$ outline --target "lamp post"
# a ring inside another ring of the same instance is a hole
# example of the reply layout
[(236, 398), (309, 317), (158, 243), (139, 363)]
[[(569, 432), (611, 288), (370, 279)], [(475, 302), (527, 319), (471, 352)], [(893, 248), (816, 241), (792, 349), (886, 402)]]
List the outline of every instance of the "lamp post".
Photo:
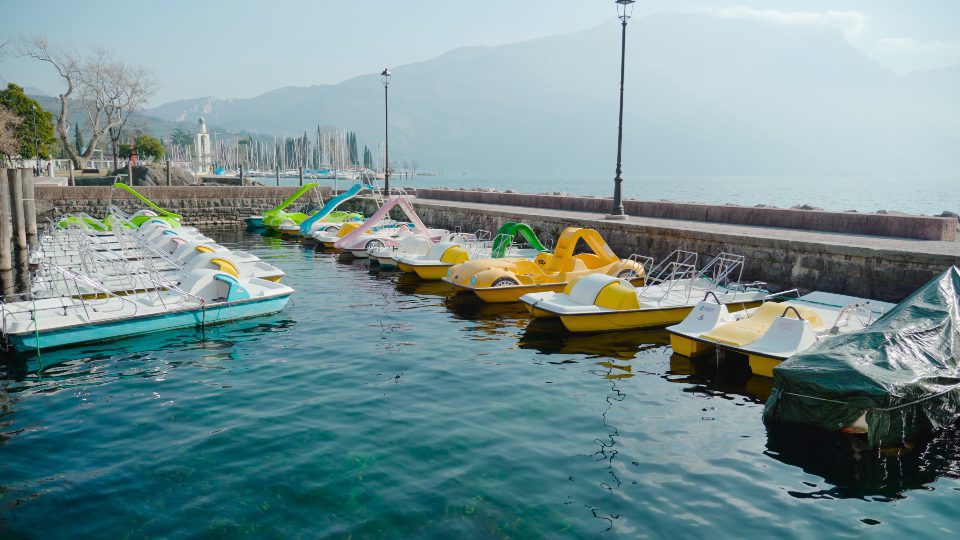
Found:
[(389, 196), (390, 191), (389, 182), (390, 177), (389, 166), (389, 138), (388, 121), (389, 117), (388, 112), (388, 90), (391, 74), (388, 68), (386, 68), (381, 72), (381, 76), (384, 86), (385, 108), (385, 156), (384, 189), (387, 196)]
[(40, 139), (38, 134), (37, 117), (36, 105), (32, 105), (33, 118), (33, 122), (35, 134), (36, 160), (34, 174), (35, 177), (39, 177), (41, 173), (40, 160)]
[(617, 5), (618, 16), (622, 23), (621, 63), (620, 76), (619, 113), (616, 171), (614, 195), (612, 212), (607, 219), (626, 219), (622, 202), (622, 193), (621, 189), (622, 179), (622, 151), (623, 129), (623, 110), (624, 88), (626, 28), (628, 20), (632, 14), (633, 5), (636, 0), (614, 0)]

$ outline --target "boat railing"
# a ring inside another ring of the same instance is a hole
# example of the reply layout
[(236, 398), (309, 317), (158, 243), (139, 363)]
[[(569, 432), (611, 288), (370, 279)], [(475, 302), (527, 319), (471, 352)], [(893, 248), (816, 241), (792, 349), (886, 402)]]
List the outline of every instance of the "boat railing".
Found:
[(491, 241), (493, 236), (492, 232), (487, 230), (482, 229), (478, 229), (474, 234), (477, 243), (487, 242)]
[(622, 273), (629, 268), (631, 277), (642, 277), (639, 273), (634, 270), (639, 267), (642, 269), (644, 279), (646, 280), (647, 269), (654, 268), (655, 259), (653, 257), (637, 254), (632, 254), (626, 259), (622, 259), (620, 267), (625, 269), (619, 272)]
[(697, 274), (690, 286), (702, 290), (712, 290), (721, 288), (736, 290), (741, 282), (745, 256), (725, 252), (721, 252), (707, 263)]
[(655, 265), (651, 263), (650, 270), (646, 272), (644, 284), (638, 291), (638, 296), (643, 297), (644, 302), (661, 304), (669, 298), (676, 298), (676, 291), (681, 291), (681, 295), (685, 295), (687, 302), (691, 293), (690, 284), (696, 274), (697, 254), (682, 250), (675, 250)]

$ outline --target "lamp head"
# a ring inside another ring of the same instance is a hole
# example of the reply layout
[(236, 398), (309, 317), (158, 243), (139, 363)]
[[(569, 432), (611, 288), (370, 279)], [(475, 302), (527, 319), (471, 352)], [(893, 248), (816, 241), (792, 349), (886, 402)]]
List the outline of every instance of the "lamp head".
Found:
[(389, 85), (389, 82), (391, 75), (389, 68), (385, 68), (380, 74), (384, 85), (386, 86)]
[(624, 23), (631, 17), (635, 0), (614, 0), (617, 5), (618, 16)]

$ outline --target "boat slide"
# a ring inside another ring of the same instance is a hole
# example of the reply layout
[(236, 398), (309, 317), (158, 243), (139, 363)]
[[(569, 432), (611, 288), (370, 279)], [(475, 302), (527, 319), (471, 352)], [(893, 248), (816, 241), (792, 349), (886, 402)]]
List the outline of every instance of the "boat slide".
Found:
[(356, 183), (343, 193), (330, 198), (323, 207), (305, 220), (299, 226), (299, 234), (307, 238), (317, 228), (321, 222), (338, 208), (343, 203), (357, 196), (364, 190), (374, 190), (371, 185), (364, 183)]
[[(441, 278), (459, 291), (474, 292), (482, 301), (497, 303), (516, 302), (525, 294), (536, 292), (562, 292), (570, 280), (590, 274), (599, 273), (639, 281), (645, 273), (644, 265), (633, 259), (619, 259), (596, 230), (568, 226), (561, 234), (553, 253), (541, 252), (532, 260), (524, 258), (481, 259), (462, 263), (450, 268), (447, 276)], [(585, 242), (592, 252), (574, 254), (579, 241)]]
[[(415, 251), (398, 249), (393, 257), (401, 271), (416, 273), (423, 280), (439, 280), (446, 276), (450, 267), (471, 260), (483, 258), (498, 258), (511, 257), (532, 259), (540, 252), (548, 251), (541, 243), (530, 227), (522, 223), (508, 222), (502, 225), (491, 243), (481, 236), (487, 231), (477, 231), (477, 241), (470, 243), (443, 242)], [(532, 247), (528, 249), (515, 247), (513, 241), (518, 233)]]

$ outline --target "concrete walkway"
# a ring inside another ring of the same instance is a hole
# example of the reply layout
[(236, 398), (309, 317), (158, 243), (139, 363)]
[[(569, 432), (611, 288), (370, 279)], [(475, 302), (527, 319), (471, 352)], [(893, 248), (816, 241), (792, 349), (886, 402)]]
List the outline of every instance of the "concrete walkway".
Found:
[(632, 226), (707, 235), (729, 235), (735, 237), (748, 237), (767, 240), (783, 240), (812, 246), (817, 244), (851, 250), (851, 254), (862, 255), (866, 249), (880, 254), (885, 251), (923, 255), (938, 255), (956, 258), (960, 264), (960, 241), (952, 242), (889, 238), (864, 235), (856, 235), (766, 227), (749, 226), (630, 216), (625, 220), (620, 221), (604, 219), (601, 215), (583, 212), (451, 201), (417, 198), (416, 203), (437, 208), (459, 209), (468, 208), (491, 213), (503, 213), (540, 218), (570, 219), (585, 223), (601, 223), (605, 225), (622, 223)]

